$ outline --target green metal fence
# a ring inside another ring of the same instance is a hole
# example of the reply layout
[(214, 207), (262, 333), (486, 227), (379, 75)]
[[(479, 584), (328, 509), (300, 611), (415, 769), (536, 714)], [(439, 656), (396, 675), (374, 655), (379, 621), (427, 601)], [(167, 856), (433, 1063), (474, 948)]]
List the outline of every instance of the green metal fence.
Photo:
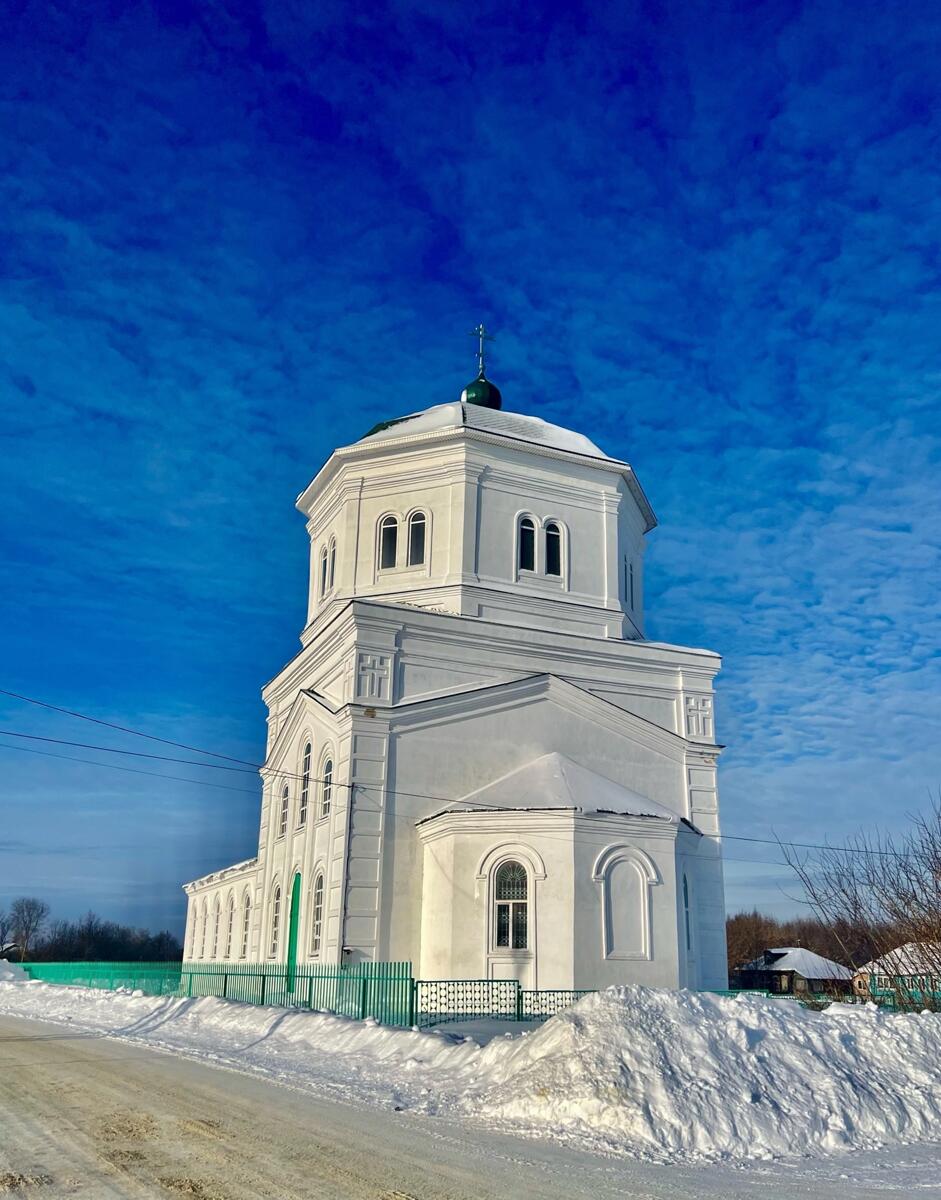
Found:
[(591, 994), (591, 990), (523, 989), (517, 980), (415, 980), (414, 1022), (419, 1028), (453, 1022), (487, 1019), (523, 1021), (546, 1019), (574, 1004), (585, 995)]
[(178, 995), (180, 990), (182, 965), (178, 962), (104, 962), (100, 961), (74, 962), (25, 962), (21, 964), (30, 978), (50, 983), (113, 990), (120, 988), (143, 991), (146, 995)]

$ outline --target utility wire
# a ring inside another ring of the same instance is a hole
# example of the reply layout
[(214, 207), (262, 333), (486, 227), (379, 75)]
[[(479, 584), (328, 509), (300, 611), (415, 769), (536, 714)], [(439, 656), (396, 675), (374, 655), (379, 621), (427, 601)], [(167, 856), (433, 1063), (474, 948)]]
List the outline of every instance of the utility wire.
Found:
[(255, 764), (228, 755), (181, 743), (129, 727), (124, 726), (59, 706), (5, 689), (0, 688), (0, 694), (52, 711), (67, 715), (122, 732), (178, 748), (222, 759), (250, 767), (255, 767)]

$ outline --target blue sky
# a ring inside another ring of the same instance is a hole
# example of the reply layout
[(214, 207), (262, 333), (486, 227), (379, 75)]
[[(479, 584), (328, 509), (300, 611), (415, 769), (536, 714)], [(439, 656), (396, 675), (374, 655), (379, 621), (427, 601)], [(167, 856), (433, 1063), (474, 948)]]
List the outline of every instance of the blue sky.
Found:
[[(477, 5), (305, 3), (300, 0), (67, 4), (15, 2), (0, 45), (0, 420), (5, 458), (0, 483), (0, 686), (254, 761), (264, 752), (260, 687), (296, 649), (305, 606), (306, 534), (292, 502), (334, 445), (354, 439), (377, 420), (452, 398), (474, 370), (468, 329), (482, 319), (500, 334), (491, 368), (509, 407), (575, 427), (634, 464), (661, 520), (648, 553), (649, 636), (718, 649), (723, 821), (728, 834), (839, 839), (860, 826), (897, 825), (939, 786), (939, 570), (941, 120), (937, 82), (941, 16), (922, 3)], [(252, 777), (127, 759), (128, 765), (207, 781), (187, 784), (0, 748), (0, 902), (25, 891), (45, 895), (62, 917), (86, 909), (149, 925), (181, 922), (180, 881), (254, 852), (258, 789)], [(728, 904), (792, 910), (790, 878), (769, 847), (728, 842)], [(160, 753), (160, 748), (2, 699), (0, 727)]]

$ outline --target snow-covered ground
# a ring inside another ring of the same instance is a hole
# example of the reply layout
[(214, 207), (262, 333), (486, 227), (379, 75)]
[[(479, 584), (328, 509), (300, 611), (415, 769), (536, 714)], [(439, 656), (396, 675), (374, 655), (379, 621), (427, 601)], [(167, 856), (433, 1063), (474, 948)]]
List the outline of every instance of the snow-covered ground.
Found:
[(871, 1006), (834, 1006), (823, 1013), (807, 1012), (792, 1001), (624, 987), (593, 995), (539, 1027), (479, 1026), (416, 1032), (322, 1014), (251, 1006), (211, 998), (171, 999), (7, 980), (0, 982), (0, 1014), (44, 1019), (262, 1075), (323, 1096), (485, 1125), (490, 1129), (554, 1140), (585, 1150), (621, 1154), (656, 1162), (768, 1160), (793, 1154), (814, 1157), (834, 1152), (937, 1139), (941, 1123), (941, 1015), (886, 1014)]

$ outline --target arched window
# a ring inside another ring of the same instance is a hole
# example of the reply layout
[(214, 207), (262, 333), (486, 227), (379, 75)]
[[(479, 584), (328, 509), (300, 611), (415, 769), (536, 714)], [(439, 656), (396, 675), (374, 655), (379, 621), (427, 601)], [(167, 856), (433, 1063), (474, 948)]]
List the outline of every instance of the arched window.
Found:
[(684, 912), (685, 932), (686, 948), (688, 952), (692, 950), (690, 902), (689, 888), (687, 876), (684, 873), (683, 880), (683, 894)]
[(535, 571), (535, 525), (532, 519), (524, 516), (519, 523), (518, 552), (518, 570)]
[(302, 778), (298, 811), (298, 826), (306, 825), (308, 807), (312, 746), (308, 741), (304, 748), (302, 763)]
[(425, 560), (426, 518), (424, 512), (416, 512), (411, 515), (408, 522), (408, 536), (407, 565), (412, 566), (423, 564)]
[(202, 905), (202, 916), (200, 946), (200, 958), (205, 958), (207, 945), (208, 921), (208, 905), (205, 898)]
[(185, 957), (192, 960), (194, 953), (196, 934), (197, 912), (194, 904), (191, 904), (188, 909), (186, 934), (185, 941), (186, 950)]
[(232, 954), (235, 913), (235, 900), (234, 895), (230, 894), (227, 906), (226, 933), (224, 956), (227, 960), (231, 958)]
[(213, 928), (212, 951), (211, 956), (212, 960), (216, 960), (218, 955), (218, 949), (220, 926), (220, 904), (218, 896), (214, 902), (213, 917)]
[(322, 598), (326, 594), (328, 581), (328, 549), (325, 545), (321, 551), (320, 560), (320, 569), (319, 594)]
[(240, 950), (240, 957), (244, 959), (248, 953), (250, 930), (251, 904), (250, 894), (246, 892), (243, 903), (241, 945)]
[(276, 885), (273, 892), (272, 899), (271, 922), (271, 937), (269, 951), (270, 957), (275, 957), (278, 951), (281, 915), (282, 891), (280, 885)]
[(379, 563), (380, 569), (395, 568), (397, 560), (397, 550), (398, 520), (393, 516), (387, 516), (381, 521), (380, 530)]
[(320, 952), (322, 943), (324, 896), (324, 876), (321, 871), (316, 877), (313, 890), (312, 916), (311, 954), (317, 956)]
[(279, 838), (285, 836), (288, 827), (289, 807), (289, 789), (286, 783), (282, 790), (278, 829), (277, 835)]
[(528, 875), (522, 864), (516, 861), (506, 861), (498, 868), (494, 880), (494, 926), (496, 947), (520, 950), (528, 947)]
[(330, 812), (332, 798), (333, 776), (333, 761), (331, 757), (325, 760), (322, 771), (320, 817), (324, 818), (328, 816)]
[(545, 572), (547, 576), (562, 576), (562, 537), (560, 527), (554, 522), (550, 522), (545, 527)]
[(332, 591), (335, 584), (337, 547), (335, 538), (331, 538), (329, 546), (329, 559), (328, 588)]

